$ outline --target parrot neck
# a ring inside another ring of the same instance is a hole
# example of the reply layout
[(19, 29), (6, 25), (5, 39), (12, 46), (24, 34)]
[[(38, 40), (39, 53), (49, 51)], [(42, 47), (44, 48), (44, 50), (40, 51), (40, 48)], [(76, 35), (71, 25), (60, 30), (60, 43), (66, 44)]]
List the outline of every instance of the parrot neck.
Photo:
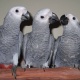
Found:
[(63, 35), (69, 36), (67, 35), (71, 36), (69, 35), (74, 35), (80, 32), (80, 29), (78, 27), (72, 26), (65, 26), (63, 29)]
[(17, 21), (12, 19), (11, 20), (7, 19), (5, 19), (3, 26), (3, 30), (4, 34), (8, 36), (9, 34), (9, 36), (12, 35), (18, 35), (20, 30), (19, 25), (20, 27), (20, 22)]
[(40, 24), (40, 25), (36, 22), (34, 23), (33, 21), (32, 31), (32, 35), (37, 35), (35, 36), (39, 35), (50, 36), (50, 33), (49, 24)]

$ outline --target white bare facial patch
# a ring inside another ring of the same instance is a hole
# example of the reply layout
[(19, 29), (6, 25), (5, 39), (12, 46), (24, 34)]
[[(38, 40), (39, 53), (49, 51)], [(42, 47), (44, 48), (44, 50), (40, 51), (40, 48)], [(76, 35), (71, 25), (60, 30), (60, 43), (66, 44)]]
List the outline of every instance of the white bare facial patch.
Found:
[(11, 8), (11, 10), (9, 12), (10, 16), (11, 14), (13, 18), (14, 17), (17, 19), (21, 19), (23, 13), (24, 15), (27, 11), (25, 7), (17, 6), (19, 7), (15, 7)]

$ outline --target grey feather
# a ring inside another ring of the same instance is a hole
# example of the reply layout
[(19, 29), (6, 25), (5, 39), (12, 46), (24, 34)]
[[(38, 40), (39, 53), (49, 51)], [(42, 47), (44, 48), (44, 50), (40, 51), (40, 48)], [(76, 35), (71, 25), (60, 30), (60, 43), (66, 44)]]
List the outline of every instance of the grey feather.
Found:
[(23, 52), (23, 57), (25, 61), (26, 59), (26, 53), (27, 45), (26, 47), (28, 40), (28, 35), (30, 35), (30, 33), (26, 34), (25, 33), (23, 40), (23, 48), (22, 46)]
[[(57, 15), (54, 14), (54, 16), (52, 13), (50, 10), (51, 9), (42, 9), (44, 10), (40, 10), (35, 16), (33, 22), (32, 28), (32, 32), (28, 34), (27, 33), (24, 37), (24, 45), (26, 45), (22, 48), (26, 50), (22, 51), (24, 52), (25, 62), (26, 60), (26, 67), (27, 65), (30, 69), (31, 66), (41, 68), (49, 67), (53, 53), (52, 53), (53, 52), (54, 48), (54, 37), (50, 34), (49, 25), (50, 24), (49, 21), (50, 23), (49, 19), (51, 20), (53, 20), (49, 18), (53, 18), (52, 17), (53, 15), (54, 20), (55, 21), (50, 21), (54, 23), (57, 21), (55, 19), (58, 19), (59, 20), (57, 16)], [(51, 49), (53, 51), (51, 52)]]
[(56, 55), (58, 47), (61, 37), (60, 35), (58, 38), (58, 39), (55, 40), (54, 47), (54, 53), (52, 62), (52, 66), (55, 67), (55, 63)]
[(71, 14), (66, 15), (68, 16), (63, 16), (62, 15), (61, 20), (63, 27), (63, 35), (61, 37), (59, 42), (58, 43), (57, 51), (56, 52), (55, 63), (56, 67), (66, 66), (73, 67), (74, 67), (74, 66), (78, 68), (79, 66), (80, 68), (80, 26), (79, 22), (77, 18)]
[[(22, 21), (22, 17), (26, 17), (27, 18), (25, 15), (27, 14), (29, 19), (30, 15), (26, 13), (28, 12), (27, 11), (26, 8), (22, 7), (13, 7), (15, 8), (11, 8), (11, 9), (7, 14), (4, 20), (4, 22), (2, 26), (0, 28), (0, 56), (1, 54), (0, 59), (0, 63), (9, 64), (9, 63), (13, 63), (13, 60), (12, 60), (15, 53), (17, 53), (19, 57), (21, 48), (23, 37), (23, 35), (20, 31), (20, 25), (23, 20)], [(18, 12), (16, 12), (17, 9)]]
[[(20, 30), (19, 39), (19, 47), (20, 51), (19, 49), (20, 52), (18, 52), (21, 53), (22, 49), (23, 38), (23, 34)], [(20, 55), (19, 53), (19, 57), (20, 57)]]
[(17, 6), (19, 7), (14, 7), (10, 9), (10, 10), (7, 14), (4, 20), (3, 24), (0, 28), (0, 64), (13, 64), (13, 69), (12, 67), (14, 77), (16, 78), (16, 68), (18, 64), (18, 60), (20, 55), (21, 48), (23, 39), (23, 35), (20, 31), (20, 24), (25, 20), (29, 20), (30, 15), (28, 11), (27, 11), (25, 7), (23, 7)]

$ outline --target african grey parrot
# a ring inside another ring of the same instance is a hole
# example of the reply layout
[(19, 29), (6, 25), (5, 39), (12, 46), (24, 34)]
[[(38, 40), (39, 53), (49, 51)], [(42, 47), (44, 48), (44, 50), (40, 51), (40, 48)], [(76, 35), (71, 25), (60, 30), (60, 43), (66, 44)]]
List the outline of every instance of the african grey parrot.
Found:
[(51, 65), (50, 64), (52, 57), (54, 49), (54, 38), (52, 34), (50, 34), (50, 32), (49, 25), (53, 24), (57, 22), (59, 22), (59, 20), (56, 14), (54, 13), (49, 9), (43, 9), (39, 11), (38, 11), (36, 15), (34, 16), (33, 21), (32, 28), (32, 32), (29, 33), (24, 36), (23, 47), (24, 61), (25, 59), (26, 64), (25, 66), (30, 68), (31, 67), (46, 68), (47, 68)]
[(24, 20), (29, 20), (30, 18), (30, 14), (25, 7), (19, 6), (11, 8), (9, 12), (7, 14), (4, 20), (3, 24), (0, 28), (0, 64), (12, 64), (13, 65), (12, 72), (14, 77), (16, 78), (16, 69), (18, 64), (18, 60), (20, 55), (21, 45), (22, 45), (23, 35), (20, 31), (20, 26), (21, 22), (26, 21)]
[(79, 66), (80, 68), (80, 23), (76, 17), (71, 14), (67, 14), (69, 15), (62, 15), (60, 19), (61, 23), (63, 27), (63, 35), (56, 40), (54, 54), (55, 56), (53, 58), (53, 66), (55, 64), (56, 67), (68, 66), (69, 67), (74, 67), (74, 66), (78, 68)]

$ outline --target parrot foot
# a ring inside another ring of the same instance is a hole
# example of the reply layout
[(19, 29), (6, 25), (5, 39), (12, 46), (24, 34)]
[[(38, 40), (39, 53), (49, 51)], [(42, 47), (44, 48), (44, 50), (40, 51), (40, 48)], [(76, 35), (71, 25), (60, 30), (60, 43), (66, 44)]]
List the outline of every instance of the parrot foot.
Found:
[(80, 66), (78, 66), (79, 71), (80, 70)]
[(16, 80), (16, 72), (17, 66), (16, 65), (12, 67), (12, 74)]
[(24, 73), (26, 70), (26, 68), (24, 68)]
[(43, 64), (42, 68), (49, 68), (48, 63), (49, 62), (47, 62)]
[(74, 68), (78, 68), (76, 69), (80, 70), (80, 65), (76, 65), (78, 66), (74, 65)]
[(25, 72), (26, 70), (26, 66), (25, 65), (23, 69), (24, 69)]
[(30, 62), (27, 61), (25, 65), (27, 69), (28, 68), (32, 68), (33, 67), (32, 62), (28, 61)]
[(56, 68), (56, 65), (53, 65), (53, 68)]
[(33, 68), (33, 66), (31, 62), (27, 62), (25, 66), (28, 68)]
[(44, 63), (42, 67), (44, 72), (45, 72), (45, 68), (49, 68), (48, 63), (47, 61), (46, 63)]
[(43, 68), (44, 73), (45, 72), (45, 68)]
[[(33, 66), (31, 65), (27, 65), (27, 68), (33, 68)], [(25, 66), (24, 71), (26, 71), (26, 67)]]
[(31, 68), (31, 65), (27, 65), (27, 68)]

